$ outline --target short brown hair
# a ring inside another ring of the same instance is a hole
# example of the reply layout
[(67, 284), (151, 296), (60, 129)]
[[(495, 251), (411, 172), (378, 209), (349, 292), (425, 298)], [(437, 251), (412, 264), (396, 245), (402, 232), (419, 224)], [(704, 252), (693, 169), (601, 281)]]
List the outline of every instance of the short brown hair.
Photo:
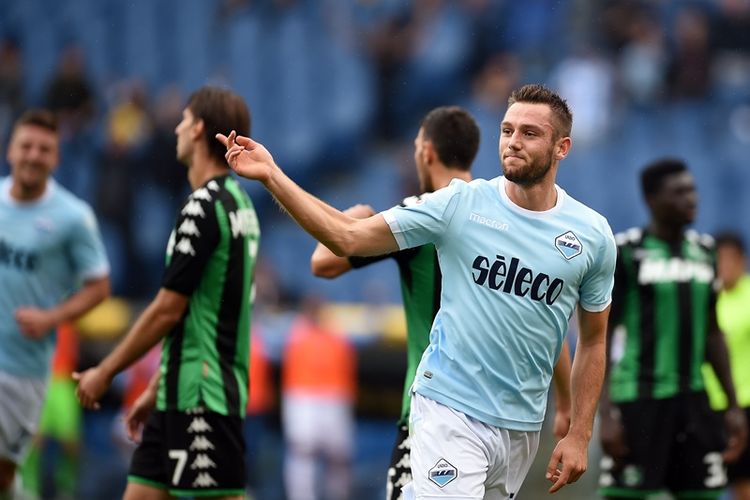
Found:
[(529, 84), (513, 91), (508, 100), (508, 107), (517, 102), (540, 104), (545, 104), (549, 106), (557, 122), (557, 128), (558, 138), (570, 136), (572, 127), (572, 114), (565, 99), (553, 91), (542, 85), (538, 84)]
[(459, 106), (442, 106), (434, 109), (427, 114), (421, 122), (424, 138), (430, 140), (434, 146), (440, 161), (448, 167), (466, 171), (470, 170), (473, 161), (477, 153), (480, 140), (480, 133), (479, 128), (475, 120), (469, 112)]
[(187, 105), (196, 120), (202, 120), (204, 124), (205, 136), (208, 146), (209, 156), (221, 164), (226, 166), (225, 154), (227, 149), (214, 137), (218, 133), (226, 134), (235, 129), (238, 135), (250, 136), (251, 119), (249, 110), (243, 98), (237, 94), (227, 89), (210, 86), (204, 86), (196, 91), (189, 97)]
[(54, 133), (58, 133), (58, 121), (54, 113), (48, 110), (40, 108), (34, 108), (26, 111), (17, 119), (14, 125), (14, 130), (20, 126), (27, 125), (37, 126)]

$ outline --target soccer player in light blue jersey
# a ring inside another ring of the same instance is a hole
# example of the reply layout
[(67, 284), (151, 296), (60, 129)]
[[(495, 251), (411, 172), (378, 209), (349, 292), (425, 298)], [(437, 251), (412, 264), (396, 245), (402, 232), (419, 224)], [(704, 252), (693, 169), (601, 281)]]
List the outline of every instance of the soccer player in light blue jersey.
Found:
[(50, 177), (58, 162), (58, 136), (56, 119), (49, 111), (31, 110), (22, 115), (15, 124), (7, 150), (7, 160), (11, 167), (11, 176), (0, 179), (0, 308), (0, 499), (10, 498), (16, 468), (33, 437), (46, 391), (52, 355), (56, 340), (55, 329), (59, 323), (76, 318), (91, 309), (110, 294), (109, 266), (93, 212), (89, 206), (59, 185)]
[(616, 253), (614, 239), (605, 218), (568, 195), (555, 182), (559, 162), (567, 156), (571, 146), (572, 116), (564, 100), (541, 85), (527, 85), (513, 92), (502, 123), (499, 150), (504, 176), (491, 180), (455, 181), (411, 206), (396, 207), (363, 220), (349, 217), (301, 189), (282, 172), (263, 145), (234, 133), (216, 136), (227, 146), (227, 161), (239, 175), (260, 181), (303, 228), (338, 255), (375, 255), (431, 243), (436, 247), (443, 276), (441, 305), (433, 324), (428, 347), (416, 372), (411, 414), (412, 462), (413, 482), (404, 489), (406, 498), (437, 498), (508, 499), (516, 496), (536, 453), (553, 368), (561, 350), (570, 317), (578, 308), (580, 330), (572, 374), (572, 402), (570, 430), (554, 449), (546, 474), (553, 492), (577, 480), (586, 469), (588, 446), (605, 367), (605, 340)]

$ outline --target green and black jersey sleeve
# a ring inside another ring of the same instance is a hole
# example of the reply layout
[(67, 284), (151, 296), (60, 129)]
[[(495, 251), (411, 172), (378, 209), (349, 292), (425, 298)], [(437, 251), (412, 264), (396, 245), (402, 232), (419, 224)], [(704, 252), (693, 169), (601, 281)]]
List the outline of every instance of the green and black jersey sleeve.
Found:
[(189, 296), (188, 307), (182, 319), (165, 338), (162, 351), (161, 370), (162, 377), (156, 406), (162, 410), (185, 410), (201, 405), (221, 414), (244, 416), (247, 399), (249, 338), (252, 302), (253, 274), (260, 234), (256, 215), (249, 197), (232, 177), (222, 176), (213, 179), (192, 193), (180, 211), (167, 248), (167, 264), (162, 282), (162, 287)]
[(642, 229), (632, 229), (617, 236), (618, 252), (612, 310), (610, 321), (614, 328), (613, 342), (609, 345), (613, 364), (610, 376), (609, 398), (616, 403), (646, 399), (662, 399), (684, 393), (703, 390), (702, 365), (704, 361), (710, 314), (716, 303), (715, 278), (715, 258), (712, 238), (690, 231), (686, 232), (684, 239), (676, 244), (671, 244), (659, 239)]

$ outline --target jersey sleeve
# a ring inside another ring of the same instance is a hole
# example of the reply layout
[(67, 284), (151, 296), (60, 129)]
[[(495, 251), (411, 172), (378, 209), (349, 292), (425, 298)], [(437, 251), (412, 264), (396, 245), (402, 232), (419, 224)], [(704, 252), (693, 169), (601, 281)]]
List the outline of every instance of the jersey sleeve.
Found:
[[(189, 296), (198, 286), (202, 278), (204, 270), (210, 258), (220, 239), (220, 231), (217, 220), (214, 200), (208, 195), (202, 198), (195, 196), (197, 192), (192, 194), (181, 210), (170, 238), (167, 251), (167, 264), (162, 281), (162, 287)], [(208, 191), (203, 189), (204, 194)]]
[(82, 282), (92, 279), (103, 278), (109, 274), (110, 266), (95, 215), (89, 206), (85, 206), (81, 216), (73, 226), (72, 233), (69, 240), (70, 254), (77, 278)]
[(590, 312), (599, 312), (605, 310), (612, 300), (612, 294), (614, 283), (614, 275), (617, 257), (617, 249), (614, 238), (609, 227), (605, 224), (606, 228), (602, 233), (601, 243), (599, 247), (594, 261), (582, 281), (580, 289), (580, 304), (583, 309)]
[(448, 186), (437, 191), (414, 198), (409, 203), (408, 199), (400, 205), (382, 212), (384, 218), (388, 224), (398, 244), (400, 249), (411, 248), (430, 243), (437, 243), (445, 233), (456, 211), (463, 189), (467, 184), (463, 181), (454, 179)]

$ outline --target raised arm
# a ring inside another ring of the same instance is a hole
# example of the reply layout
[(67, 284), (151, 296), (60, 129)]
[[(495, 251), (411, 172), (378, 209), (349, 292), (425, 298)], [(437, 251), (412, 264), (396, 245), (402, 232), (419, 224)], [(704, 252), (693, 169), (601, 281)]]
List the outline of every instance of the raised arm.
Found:
[(570, 428), (568, 433), (557, 445), (548, 464), (547, 479), (555, 482), (549, 490), (552, 494), (567, 484), (577, 481), (587, 468), (588, 445), (592, 435), (593, 421), (599, 399), (605, 371), (606, 353), (606, 330), (609, 307), (602, 312), (588, 312), (581, 308), (578, 309), (580, 327), (575, 357), (572, 365), (571, 392), (572, 403)]
[(246, 178), (260, 181), (279, 203), (302, 228), (340, 257), (352, 255), (378, 255), (398, 250), (398, 245), (388, 225), (380, 214), (363, 219), (357, 219), (341, 212), (305, 191), (284, 174), (263, 145), (243, 136), (237, 136), (233, 131), (228, 137), (218, 133), (217, 137), (227, 148), (226, 159), (231, 168), (240, 175)]
[[(318, 277), (332, 279), (344, 274), (352, 269), (352, 265), (348, 257), (341, 257), (337, 256), (329, 249), (325, 245), (318, 243), (311, 257), (310, 265), (313, 275)], [(370, 206), (358, 204), (344, 211), (344, 214), (360, 219), (374, 215), (374, 211)]]

